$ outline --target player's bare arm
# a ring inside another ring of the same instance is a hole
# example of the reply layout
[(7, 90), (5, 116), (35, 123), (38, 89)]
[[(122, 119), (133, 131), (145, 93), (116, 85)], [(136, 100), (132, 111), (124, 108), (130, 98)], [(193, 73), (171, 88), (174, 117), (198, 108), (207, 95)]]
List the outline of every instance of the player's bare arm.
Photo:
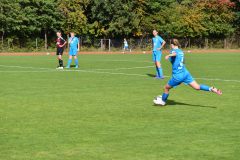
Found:
[(59, 46), (60, 47), (64, 47), (67, 43), (65, 40), (64, 44)]
[(164, 40), (160, 48), (157, 49), (160, 50), (164, 47), (164, 46), (166, 43)]

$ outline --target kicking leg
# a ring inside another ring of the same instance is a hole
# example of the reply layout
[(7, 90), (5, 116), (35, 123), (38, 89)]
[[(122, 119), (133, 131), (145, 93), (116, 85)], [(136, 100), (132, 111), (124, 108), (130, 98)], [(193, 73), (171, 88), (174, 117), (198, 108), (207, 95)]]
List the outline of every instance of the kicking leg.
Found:
[(210, 92), (217, 93), (215, 94), (221, 95), (222, 93), (222, 91), (214, 87), (210, 87), (205, 85), (200, 84), (202, 85), (200, 85), (195, 81), (192, 82), (188, 85), (190, 86), (196, 90), (200, 90)]

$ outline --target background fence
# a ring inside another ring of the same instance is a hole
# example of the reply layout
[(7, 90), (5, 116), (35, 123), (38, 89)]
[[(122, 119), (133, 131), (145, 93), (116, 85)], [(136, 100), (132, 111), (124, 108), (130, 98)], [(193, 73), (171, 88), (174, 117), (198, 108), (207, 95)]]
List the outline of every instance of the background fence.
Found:
[[(240, 39), (237, 35), (233, 37), (225, 38), (206, 38), (202, 37), (196, 38), (179, 38), (180, 43), (182, 48), (208, 49), (209, 48), (235, 49), (240, 48)], [(7, 37), (0, 41), (0, 52), (13, 51), (42, 51), (46, 50), (45, 47), (45, 40), (42, 38), (34, 38), (22, 39)], [(80, 36), (81, 50), (86, 51), (118, 51), (123, 49), (123, 38), (109, 39), (100, 39)], [(127, 38), (128, 43), (131, 50), (151, 50), (152, 46), (152, 37), (146, 37), (144, 38)], [(47, 48), (49, 50), (55, 50), (55, 42), (54, 38), (48, 39)], [(170, 39), (162, 37), (167, 43), (165, 47), (169, 48), (170, 43)]]

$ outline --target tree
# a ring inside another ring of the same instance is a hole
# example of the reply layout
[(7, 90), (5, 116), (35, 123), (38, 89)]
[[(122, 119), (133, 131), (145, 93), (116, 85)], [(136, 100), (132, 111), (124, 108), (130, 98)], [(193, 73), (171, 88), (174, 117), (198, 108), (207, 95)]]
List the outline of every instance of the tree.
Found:
[(59, 9), (60, 11), (64, 17), (62, 28), (66, 34), (67, 33), (74, 32), (78, 34), (83, 33), (81, 34), (87, 33), (87, 18), (85, 14), (84, 13), (84, 8), (86, 8), (89, 3), (89, 0), (59, 0)]
[(234, 21), (235, 17), (235, 15), (231, 8), (234, 7), (234, 3), (233, 3), (229, 0), (200, 0), (196, 5), (196, 7), (200, 8), (204, 14), (203, 24), (204, 26), (207, 30), (206, 35), (213, 36), (227, 36), (233, 33), (234, 32), (234, 28), (232, 22)]
[(87, 12), (89, 16), (88, 22), (90, 23), (90, 34), (92, 34), (98, 36), (104, 36), (115, 37), (128, 36), (136, 34), (139, 30), (139, 26), (141, 19), (141, 14), (142, 10), (140, 6), (145, 2), (143, 0), (123, 1), (125, 2), (120, 1), (110, 0), (93, 0), (89, 6), (91, 6)]
[(238, 0), (232, 0), (232, 1), (235, 5), (234, 4), (233, 10), (235, 13), (236, 17), (234, 23), (233, 22), (235, 29), (236, 27), (236, 34), (239, 34), (240, 37), (240, 1)]
[(16, 30), (17, 32), (17, 24), (19, 20), (18, 21), (19, 14), (17, 13), (21, 10), (20, 9), (16, 1), (16, 0), (11, 1), (7, 0), (1, 0), (0, 3), (0, 22), (0, 29), (1, 33), (2, 45), (3, 47), (4, 36), (7, 34), (11, 36), (12, 34), (13, 36)]
[(31, 5), (38, 9), (36, 11), (37, 19), (38, 23), (37, 25), (39, 29), (44, 32), (45, 42), (45, 49), (47, 49), (47, 43), (48, 45), (47, 38), (48, 40), (47, 35), (49, 31), (54, 31), (61, 29), (62, 23), (63, 23), (62, 20), (63, 17), (58, 9), (57, 9), (58, 7), (55, 1), (53, 0), (39, 0), (37, 1), (31, 2)]

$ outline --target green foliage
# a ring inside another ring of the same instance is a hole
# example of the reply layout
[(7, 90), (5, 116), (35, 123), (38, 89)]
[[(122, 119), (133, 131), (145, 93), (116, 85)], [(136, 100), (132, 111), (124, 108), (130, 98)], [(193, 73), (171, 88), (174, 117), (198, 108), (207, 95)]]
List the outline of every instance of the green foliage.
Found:
[(90, 27), (90, 33), (93, 34), (97, 34), (97, 36), (108, 36), (110, 37), (125, 36), (137, 34), (141, 19), (141, 14), (142, 10), (140, 6), (144, 3), (144, 1), (132, 0), (134, 1), (129, 1), (121, 2), (123, 1), (105, 0), (93, 0), (91, 4), (92, 7), (90, 9), (88, 13), (89, 13), (89, 17)]
[(59, 9), (63, 15), (64, 16), (62, 29), (63, 29), (65, 33), (76, 32), (74, 33), (81, 34), (79, 33), (83, 34), (87, 32), (87, 18), (85, 14), (84, 13), (84, 8), (88, 5), (89, 1), (87, 0), (59, 0)]
[(233, 23), (236, 17), (234, 16), (236, 16), (232, 10), (234, 4), (231, 2), (227, 0), (223, 1), (224, 0), (200, 0), (197, 5), (197, 7), (201, 9), (204, 14), (204, 18), (202, 22), (204, 26), (207, 30), (207, 35), (227, 36), (228, 35), (232, 34), (234, 31)]
[(158, 30), (167, 37), (205, 37), (227, 37), (240, 30), (240, 11), (239, 13), (240, 3), (238, 0), (163, 0), (131, 0), (133, 1), (126, 0), (122, 1), (118, 0), (1, 0), (0, 3), (0, 31), (2, 37), (6, 36), (15, 39), (17, 38), (21, 43), (24, 43), (23, 38), (30, 37), (43, 37), (43, 33), (48, 34), (53, 38), (53, 33), (57, 30), (63, 30), (66, 34), (72, 31), (80, 35), (99, 38), (104, 37), (108, 38), (141, 37), (151, 34), (153, 28)]

